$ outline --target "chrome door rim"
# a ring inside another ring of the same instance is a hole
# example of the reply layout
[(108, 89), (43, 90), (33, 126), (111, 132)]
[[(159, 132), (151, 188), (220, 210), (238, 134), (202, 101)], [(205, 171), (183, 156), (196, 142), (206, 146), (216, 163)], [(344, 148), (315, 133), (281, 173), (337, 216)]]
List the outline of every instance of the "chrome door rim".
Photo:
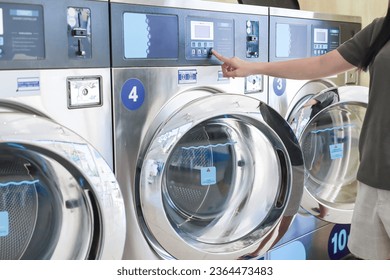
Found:
[[(313, 193), (309, 190), (314, 188), (307, 183), (314, 181), (308, 178), (310, 173), (305, 169), (305, 186), (302, 201), (302, 207), (311, 214), (323, 220), (334, 223), (347, 224), (351, 222), (352, 218), (354, 203), (346, 203), (345, 205), (323, 199), (319, 196)], [(304, 138), (310, 133), (311, 125), (312, 123), (317, 121), (324, 116), (325, 116), (338, 108), (341, 110), (354, 112), (353, 107), (361, 108), (365, 111), (367, 107), (367, 103), (356, 101), (340, 101), (340, 102), (333, 104), (319, 112), (306, 126), (299, 140), (300, 144), (303, 145)], [(356, 189), (357, 185), (356, 176), (355, 177), (355, 182), (348, 180), (349, 184), (345, 185), (342, 179), (337, 183), (342, 185), (338, 187), (330, 182), (323, 185), (323, 191), (321, 186), (322, 182), (318, 182), (318, 186), (316, 188), (323, 192), (327, 189), (333, 190), (335, 199), (337, 195), (337, 191), (342, 191), (342, 188), (351, 188), (351, 195), (356, 197)], [(342, 125), (347, 131), (356, 128), (359, 132), (360, 130), (363, 119), (358, 117), (358, 124), (348, 124)], [(358, 155), (356, 138), (355, 141), (355, 152), (351, 151), (349, 147), (353, 145), (349, 142), (346, 151), (346, 156), (348, 159)], [(334, 159), (334, 161), (343, 160), (341, 154), (339, 158)], [(322, 131), (331, 131), (332, 128), (326, 128)], [(339, 169), (333, 166), (332, 170), (337, 170)], [(347, 134), (346, 139), (351, 138)], [(343, 129), (341, 125), (339, 129)], [(302, 150), (306, 150), (303, 146)], [(342, 95), (339, 96), (342, 100)], [(357, 172), (357, 167), (354, 171)], [(359, 134), (355, 132), (354, 135)], [(350, 115), (354, 115), (351, 112)]]
[[(23, 151), (29, 151), (53, 160), (77, 178), (79, 184), (85, 188), (82, 192), (83, 200), (88, 205), (86, 209), (89, 217), (95, 217), (90, 222), (91, 231), (96, 231), (97, 235), (85, 245), (89, 248), (82, 251), (79, 245), (79, 252), (73, 257), (82, 259), (91, 257), (101, 259), (120, 259), (123, 253), (125, 234), (125, 227), (124, 204), (119, 187), (113, 174), (106, 162), (92, 146), (72, 131), (43, 116), (34, 115), (22, 108), (21, 113), (16, 111), (14, 107), (11, 112), (7, 111), (0, 113), (0, 118), (3, 123), (1, 128), (0, 145), (11, 145)], [(49, 258), (60, 259), (68, 259), (67, 255), (58, 251), (53, 253)], [(83, 150), (87, 151), (87, 160), (91, 164), (85, 164), (85, 160), (80, 158)], [(88, 201), (94, 202), (91, 206)], [(70, 153), (73, 149), (75, 154)], [(111, 220), (115, 216), (115, 221)], [(5, 108), (11, 109), (6, 105)]]
[[(269, 216), (264, 218), (264, 224), (253, 229), (246, 236), (225, 244), (214, 244), (197, 242), (179, 235), (172, 226), (164, 210), (162, 191), (158, 187), (163, 185), (162, 176), (168, 156), (159, 154), (159, 163), (153, 162), (150, 155), (157, 142), (164, 142), (165, 147), (161, 148), (169, 155), (170, 151), (185, 134), (192, 128), (204, 121), (223, 115), (230, 115), (242, 120), (263, 126), (263, 132), (267, 131), (275, 146), (284, 151), (286, 150), (281, 140), (262, 118), (257, 107), (259, 100), (240, 95), (218, 94), (213, 95), (209, 95), (188, 103), (180, 110), (173, 114), (159, 126), (158, 131), (151, 142), (149, 149), (146, 153), (141, 155), (142, 160), (139, 169), (139, 178), (142, 182), (135, 188), (138, 193), (138, 213), (145, 235), (149, 242), (162, 258), (195, 259), (236, 259), (257, 250), (259, 246), (263, 246), (257, 253), (261, 255), (266, 252), (279, 237), (274, 234), (281, 234), (276, 229), (279, 221), (284, 220), (285, 209), (277, 209), (274, 214), (278, 213), (278, 223)], [(191, 118), (188, 114), (183, 116), (188, 119), (186, 124), (164, 132), (167, 124), (171, 125), (175, 123), (178, 117), (185, 108), (201, 104), (204, 100), (226, 105), (226, 98), (231, 101), (229, 105), (222, 108), (209, 108), (202, 112), (202, 117)], [(288, 188), (285, 200), (294, 201), (297, 210), (299, 206), (300, 198), (292, 198), (291, 190)], [(287, 173), (299, 176), (291, 167), (288, 153), (286, 152)], [(270, 240), (261, 237), (268, 233), (272, 235)], [(170, 137), (175, 140), (166, 141)]]

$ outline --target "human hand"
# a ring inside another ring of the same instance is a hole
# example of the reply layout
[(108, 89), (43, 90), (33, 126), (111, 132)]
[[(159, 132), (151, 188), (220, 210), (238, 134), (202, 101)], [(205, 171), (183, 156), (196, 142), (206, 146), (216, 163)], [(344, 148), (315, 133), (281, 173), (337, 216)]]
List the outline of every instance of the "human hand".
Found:
[(251, 75), (251, 63), (249, 62), (244, 61), (236, 57), (228, 58), (220, 54), (216, 51), (213, 48), (212, 53), (218, 60), (220, 60), (223, 64), (221, 65), (223, 76), (226, 77), (245, 77)]

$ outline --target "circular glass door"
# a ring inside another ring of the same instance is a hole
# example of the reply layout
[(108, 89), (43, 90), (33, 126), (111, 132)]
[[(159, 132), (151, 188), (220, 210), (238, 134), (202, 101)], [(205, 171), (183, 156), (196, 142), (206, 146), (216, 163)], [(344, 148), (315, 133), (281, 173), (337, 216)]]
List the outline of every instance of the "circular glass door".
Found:
[[(259, 109), (259, 101), (245, 96), (222, 94), (217, 94), (200, 98), (188, 103), (179, 110), (173, 111), (167, 120), (163, 121), (150, 143), (143, 159), (140, 175), (138, 204), (141, 211), (145, 233), (156, 250), (177, 259), (236, 259), (249, 255), (256, 257), (266, 252), (285, 232), (279, 228), (286, 216), (293, 217), (299, 206), (301, 192), (292, 191), (294, 180), (298, 180), (298, 173), (293, 178), (294, 169), (291, 163), (290, 154), (281, 138), (286, 137), (276, 133), (265, 120), (265, 115)], [(282, 119), (276, 118), (281, 126), (286, 122)], [(302, 190), (302, 186), (295, 186), (298, 190)], [(286, 135), (293, 135), (287, 131)]]
[[(60, 163), (41, 154), (28, 150), (24, 150), (15, 143), (0, 144), (0, 212), (3, 217), (2, 222), (2, 233), (0, 239), (0, 259), (50, 259), (55, 255), (63, 259), (73, 259), (86, 258), (92, 238), (93, 216), (88, 205), (83, 188), (78, 181), (79, 179), (72, 174)], [(65, 237), (67, 245), (59, 250), (57, 245), (65, 242)]]
[[(96, 150), (83, 139), (73, 132), (49, 119), (28, 113), (15, 112), (8, 107), (0, 115), (2, 123), (0, 130), (0, 259), (8, 260), (21, 259), (38, 260), (47, 259), (81, 259), (120, 258), (123, 252), (125, 233), (124, 205), (119, 188), (112, 171)], [(113, 216), (115, 216), (115, 222), (109, 223)]]
[(367, 104), (359, 102), (339, 102), (324, 109), (313, 118), (304, 129), (299, 141), (301, 145), (303, 154), (305, 169), (305, 185), (302, 206), (310, 213), (324, 220), (335, 223), (350, 223), (353, 211), (356, 196), (357, 186), (356, 174), (359, 164), (358, 142)]

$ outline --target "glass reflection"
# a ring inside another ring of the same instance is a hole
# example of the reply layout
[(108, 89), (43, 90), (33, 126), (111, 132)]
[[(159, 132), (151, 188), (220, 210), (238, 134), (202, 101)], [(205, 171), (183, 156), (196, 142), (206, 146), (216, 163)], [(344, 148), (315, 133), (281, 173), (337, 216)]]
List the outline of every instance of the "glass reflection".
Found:
[(358, 141), (360, 133), (360, 129), (364, 117), (365, 109), (360, 106), (344, 104), (346, 105), (334, 106), (328, 108), (314, 118), (305, 130), (301, 137), (300, 141), (304, 156), (306, 182), (305, 186), (310, 193), (318, 200), (327, 205), (333, 206), (337, 205), (338, 208), (353, 209), (356, 195), (356, 174), (359, 163)]
[[(271, 209), (276, 203), (280, 185), (280, 175), (281, 169), (278, 156), (268, 138), (257, 128), (244, 121), (226, 116), (208, 120), (193, 128), (185, 134), (175, 146), (166, 164), (165, 179), (163, 191), (164, 206), (170, 221), (174, 228), (183, 235), (199, 242), (214, 244), (231, 242), (239, 239), (256, 229), (267, 217)], [(271, 177), (271, 173), (276, 175)]]

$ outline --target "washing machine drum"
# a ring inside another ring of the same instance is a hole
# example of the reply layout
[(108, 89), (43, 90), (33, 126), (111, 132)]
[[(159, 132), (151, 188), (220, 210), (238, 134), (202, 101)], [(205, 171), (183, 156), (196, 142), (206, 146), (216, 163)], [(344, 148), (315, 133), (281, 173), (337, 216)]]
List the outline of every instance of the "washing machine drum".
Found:
[[(144, 231), (151, 244), (161, 256), (182, 259), (225, 259), (254, 258), (263, 254), (280, 239), (288, 228), (299, 207), (303, 186), (302, 180), (303, 170), (302, 154), (297, 141), (290, 128), (282, 117), (265, 104), (253, 98), (241, 95), (216, 94), (202, 97), (188, 102), (197, 93), (190, 93), (184, 106), (174, 109), (169, 115), (164, 109), (175, 107), (168, 104), (156, 118), (160, 124), (152, 138), (147, 142), (139, 170), (138, 203)], [(160, 119), (162, 115), (168, 116), (165, 120)]]
[(31, 114), (5, 110), (0, 113), (1, 124), (0, 129), (0, 260), (31, 259), (120, 259), (123, 251), (125, 230), (124, 206), (120, 191), (113, 174), (103, 159), (88, 143), (71, 131), (46, 118)]

